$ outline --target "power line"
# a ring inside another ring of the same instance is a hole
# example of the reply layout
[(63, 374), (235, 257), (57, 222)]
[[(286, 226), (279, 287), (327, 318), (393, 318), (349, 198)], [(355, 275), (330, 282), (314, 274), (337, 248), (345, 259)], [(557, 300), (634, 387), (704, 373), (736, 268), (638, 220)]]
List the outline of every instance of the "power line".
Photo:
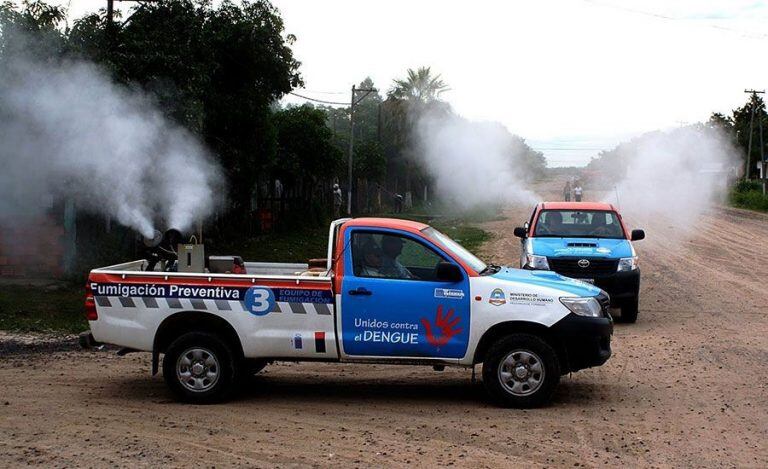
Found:
[(321, 91), (313, 90), (303, 89), (303, 91), (316, 94), (337, 95), (341, 95), (346, 94), (346, 92), (328, 91)]
[(347, 106), (350, 104), (347, 102), (337, 102), (322, 100), (301, 95), (297, 93), (293, 92), (289, 92), (289, 94), (303, 99), (324, 104), (335, 105), (342, 105)]
[[(583, 0), (584, 2), (603, 7), (610, 8), (631, 13), (668, 21), (688, 21), (688, 19), (679, 17), (675, 17), (653, 12), (630, 8), (618, 5), (605, 3), (593, 0)], [(755, 39), (768, 39), (768, 34), (762, 33), (758, 33), (712, 24), (706, 24), (705, 26), (710, 28), (739, 34), (746, 38)], [(698, 26), (703, 26), (698, 24), (693, 23)]]

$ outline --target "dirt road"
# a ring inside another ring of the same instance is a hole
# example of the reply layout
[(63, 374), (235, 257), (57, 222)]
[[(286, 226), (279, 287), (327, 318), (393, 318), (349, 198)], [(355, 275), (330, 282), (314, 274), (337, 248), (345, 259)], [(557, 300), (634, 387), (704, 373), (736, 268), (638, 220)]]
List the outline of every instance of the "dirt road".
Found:
[[(768, 249), (768, 217), (734, 209), (714, 209), (705, 215), (700, 233), (692, 239), (672, 242), (666, 232), (675, 226), (647, 226), (648, 239), (637, 244), (644, 278), (638, 324), (616, 326), (613, 357), (605, 366), (565, 376), (551, 406), (529, 411), (499, 409), (486, 402), (481, 383), (472, 384), (470, 372), (459, 368), (436, 372), (424, 367), (282, 364), (271, 365), (238, 400), (224, 405), (195, 407), (174, 403), (159, 377), (149, 378), (149, 358), (145, 353), (116, 358), (113, 352), (82, 352), (48, 345), (33, 347), (0, 339), (0, 429), (0, 466), (38, 465), (73, 466), (142, 466), (175, 465), (281, 467), (330, 466), (352, 467), (453, 465), (477, 467), (520, 466), (717, 466), (768, 467)], [(529, 207), (508, 212), (506, 219), (484, 225), (496, 235), (482, 253), (493, 260), (515, 264), (520, 244), (510, 233), (528, 216)]]

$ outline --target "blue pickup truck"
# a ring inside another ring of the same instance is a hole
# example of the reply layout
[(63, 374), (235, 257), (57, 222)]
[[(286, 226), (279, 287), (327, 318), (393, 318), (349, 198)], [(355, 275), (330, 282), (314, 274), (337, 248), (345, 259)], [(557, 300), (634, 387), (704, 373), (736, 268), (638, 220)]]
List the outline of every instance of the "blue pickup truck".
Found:
[(637, 320), (640, 274), (637, 256), (631, 242), (646, 238), (644, 230), (636, 229), (629, 232), (616, 208), (612, 204), (587, 202), (543, 202), (536, 206), (528, 222), (522, 227), (515, 228), (514, 234), (522, 240), (520, 263), (521, 268), (535, 270), (551, 270), (565, 276), (593, 284), (609, 294), (612, 307), (621, 309), (620, 321), (633, 323)]

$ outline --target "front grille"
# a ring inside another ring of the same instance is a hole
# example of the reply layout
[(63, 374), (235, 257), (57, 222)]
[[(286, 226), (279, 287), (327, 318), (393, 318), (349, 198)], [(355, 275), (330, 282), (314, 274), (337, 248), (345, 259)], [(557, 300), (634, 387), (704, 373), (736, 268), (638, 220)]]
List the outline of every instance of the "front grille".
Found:
[[(591, 258), (558, 258), (548, 257), (549, 269), (562, 275), (574, 278), (592, 278), (614, 274), (617, 270), (618, 264), (618, 260)], [(588, 267), (583, 267), (579, 266), (579, 260), (586, 259), (589, 263)]]

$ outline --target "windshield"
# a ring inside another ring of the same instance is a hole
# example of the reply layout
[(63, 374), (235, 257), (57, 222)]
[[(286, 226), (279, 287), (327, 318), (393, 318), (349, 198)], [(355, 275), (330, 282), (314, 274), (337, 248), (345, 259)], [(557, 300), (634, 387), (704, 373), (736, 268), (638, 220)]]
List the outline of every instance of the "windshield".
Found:
[(616, 213), (612, 211), (601, 211), (553, 210), (544, 210), (540, 214), (536, 224), (534, 236), (539, 237), (567, 237), (590, 238), (607, 238), (620, 239), (626, 237)]
[(485, 270), (487, 265), (451, 238), (431, 227), (428, 227), (421, 231), (429, 238), (437, 242), (456, 255), (469, 266), (477, 272), (481, 272)]

